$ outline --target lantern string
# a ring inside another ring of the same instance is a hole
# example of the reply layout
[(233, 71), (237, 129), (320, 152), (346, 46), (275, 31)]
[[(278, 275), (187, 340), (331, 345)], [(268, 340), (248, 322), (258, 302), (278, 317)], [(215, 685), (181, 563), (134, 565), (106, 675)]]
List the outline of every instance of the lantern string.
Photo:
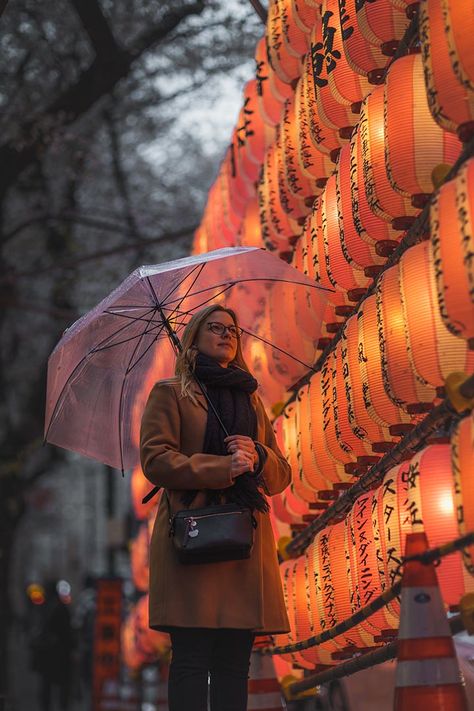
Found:
[[(427, 438), (438, 433), (443, 424), (446, 431), (452, 428), (466, 413), (456, 411), (448, 397), (443, 402), (432, 410), (429, 414), (395, 445), (375, 464), (364, 474), (316, 519), (302, 531), (296, 535), (286, 547), (285, 552), (291, 557), (297, 557), (303, 553), (316, 534), (335, 519), (345, 515), (356, 499), (382, 482), (384, 476), (390, 469), (405, 460), (408, 454), (413, 455), (423, 447)], [(461, 385), (462, 389), (470, 392), (474, 383), (474, 374)]]
[[(287, 690), (292, 696), (327, 682), (350, 675), (357, 672), (374, 666), (396, 657), (398, 642), (395, 640), (371, 652), (356, 656), (329, 669), (307, 677), (290, 685)], [(465, 628), (461, 615), (456, 615), (447, 620), (452, 634), (456, 634), (464, 630)]]
[(458, 551), (474, 543), (474, 531), (447, 543), (415, 555), (403, 558), (394, 573), (394, 577), (400, 578), (391, 588), (385, 591), (370, 603), (362, 608), (345, 620), (331, 628), (300, 642), (284, 645), (262, 647), (259, 652), (266, 655), (284, 654), (301, 651), (328, 641), (349, 630), (366, 619), (400, 595), (401, 587), (401, 579), (404, 565), (408, 562), (417, 561), (425, 565), (433, 564), (448, 555)]

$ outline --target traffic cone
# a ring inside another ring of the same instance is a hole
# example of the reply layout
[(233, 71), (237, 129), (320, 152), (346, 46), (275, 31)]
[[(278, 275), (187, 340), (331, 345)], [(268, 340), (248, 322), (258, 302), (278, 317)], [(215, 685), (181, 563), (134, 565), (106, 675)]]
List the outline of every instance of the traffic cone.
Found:
[(281, 711), (286, 707), (283, 700), (281, 688), (275, 673), (273, 661), (271, 657), (257, 652), (252, 652), (250, 666), (248, 689), (248, 700), (247, 711)]
[[(453, 641), (438, 585), (437, 575), (433, 564), (425, 565), (418, 561), (412, 561), (405, 564), (402, 582), (400, 624), (398, 639), (396, 682), (394, 705), (394, 711), (467, 711), (468, 707), (464, 689), (462, 684)], [(407, 536), (405, 552), (406, 557), (420, 554), (427, 550), (428, 544), (425, 533), (412, 533)]]

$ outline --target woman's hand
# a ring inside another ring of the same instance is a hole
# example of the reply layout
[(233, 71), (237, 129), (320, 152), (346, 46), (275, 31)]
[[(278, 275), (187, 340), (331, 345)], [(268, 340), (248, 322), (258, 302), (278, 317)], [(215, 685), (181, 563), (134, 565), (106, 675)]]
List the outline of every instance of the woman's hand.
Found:
[(228, 451), (232, 454), (238, 450), (240, 450), (248, 454), (252, 457), (252, 463), (251, 470), (255, 467), (258, 462), (258, 455), (254, 441), (250, 437), (242, 435), (231, 435), (226, 437), (224, 441), (227, 445)]
[(231, 474), (232, 480), (239, 476), (253, 470), (253, 459), (251, 455), (247, 452), (241, 449), (237, 449), (232, 452), (231, 467)]

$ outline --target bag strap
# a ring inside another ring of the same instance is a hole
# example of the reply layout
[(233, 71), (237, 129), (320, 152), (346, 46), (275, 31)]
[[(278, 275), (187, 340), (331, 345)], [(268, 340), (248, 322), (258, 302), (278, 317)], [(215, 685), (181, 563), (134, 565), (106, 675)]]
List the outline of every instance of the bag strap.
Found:
[[(215, 415), (217, 420), (223, 431), (226, 437), (230, 435), (222, 420), (214, 404), (210, 398), (205, 388), (197, 376), (193, 373), (193, 377), (199, 387), (207, 402), (210, 407)], [(142, 504), (148, 503), (159, 491), (161, 487), (156, 486), (147, 493), (142, 500)], [(168, 508), (170, 512), (169, 500), (167, 496)]]

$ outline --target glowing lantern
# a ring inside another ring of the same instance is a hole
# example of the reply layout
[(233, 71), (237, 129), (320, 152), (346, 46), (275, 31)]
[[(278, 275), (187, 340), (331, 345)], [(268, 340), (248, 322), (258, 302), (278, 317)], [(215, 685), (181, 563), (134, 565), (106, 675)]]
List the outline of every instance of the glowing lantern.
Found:
[(364, 76), (368, 76), (377, 82), (382, 81), (384, 73), (383, 69), (388, 62), (388, 58), (384, 56), (380, 48), (376, 45), (370, 43), (359, 30), (357, 14), (357, 5), (356, 0), (345, 0), (339, 3), (339, 20), (341, 27), (344, 52), (349, 66), (356, 72)]
[[(322, 6), (322, 27), (323, 47), (325, 55), (326, 74), (330, 89), (334, 97), (339, 103), (349, 105), (359, 102), (366, 96), (370, 89), (370, 85), (365, 77), (353, 71), (344, 54), (342, 26), (339, 21), (339, 0), (324, 0)], [(322, 91), (326, 91), (323, 86)]]
[[(470, 136), (474, 127), (474, 87), (464, 84), (455, 70), (456, 62), (452, 66), (448, 38), (451, 29), (446, 27), (443, 15), (443, 5), (442, 0), (428, 0), (420, 4), (420, 35), (427, 97), (430, 110), (434, 120), (445, 130), (456, 132), (462, 138)], [(471, 13), (467, 7), (463, 10), (466, 14), (464, 26), (468, 25)]]
[(299, 208), (302, 215), (307, 215), (311, 210), (311, 205), (307, 204), (306, 199), (315, 194), (316, 188), (313, 180), (305, 176), (300, 167), (297, 154), (298, 138), (297, 134), (298, 130), (295, 114), (295, 107), (294, 100), (288, 100), (285, 105), (284, 115), (281, 124), (281, 131), (283, 155), (286, 182), (290, 191), (299, 201)]
[(245, 85), (243, 97), (244, 101), (243, 110), (245, 141), (245, 146), (248, 154), (259, 166), (263, 161), (266, 147), (270, 144), (270, 133), (273, 139), (273, 132), (269, 132), (265, 124), (259, 107), (258, 84), (257, 80), (251, 80)]
[(284, 210), (280, 201), (278, 162), (279, 153), (275, 143), (266, 153), (262, 176), (258, 188), (260, 212), (260, 219), (264, 243), (267, 248), (284, 252), (289, 250), (290, 246), (289, 240), (299, 232), (299, 226)]
[(329, 410), (326, 400), (328, 397), (326, 379), (323, 383), (323, 376), (322, 372), (318, 372), (311, 379), (309, 386), (309, 395), (311, 416), (312, 440), (314, 456), (319, 470), (324, 478), (332, 482), (343, 481), (347, 481), (351, 478), (345, 473), (344, 464), (332, 457), (329, 451), (325, 435), (325, 426), (328, 420)]
[(283, 524), (287, 524), (291, 526), (291, 524), (295, 523), (295, 519), (292, 513), (289, 512), (286, 507), (284, 497), (282, 493), (280, 493), (271, 497), (271, 508), (274, 515), (277, 520)]
[(384, 388), (380, 349), (379, 345), (376, 303), (376, 295), (371, 295), (364, 300), (357, 316), (359, 325), (359, 342), (358, 346), (359, 362), (365, 406), (370, 416), (382, 427), (387, 427), (393, 424), (410, 422), (410, 417), (394, 404), (388, 396)]
[(353, 222), (357, 232), (362, 240), (372, 245), (380, 241), (394, 241), (399, 239), (399, 233), (389, 224), (374, 213), (370, 207), (367, 199), (364, 173), (362, 168), (364, 159), (361, 142), (361, 133), (359, 127), (351, 137), (350, 148), (350, 164), (351, 198), (353, 209)]
[(149, 578), (148, 560), (149, 558), (149, 548), (148, 525), (145, 523), (140, 526), (139, 532), (131, 544), (130, 553), (130, 559), (133, 583), (138, 590), (143, 592), (148, 590)]
[(372, 44), (378, 46), (385, 44), (396, 45), (403, 36), (408, 26), (409, 22), (407, 16), (398, 9), (391, 5), (387, 0), (372, 3), (363, 2), (358, 4), (357, 15), (357, 23), (360, 31), (365, 38)]
[(338, 215), (338, 206), (336, 177), (334, 173), (328, 180), (321, 199), (322, 223), (323, 242), (325, 251), (327, 272), (333, 286), (337, 289), (345, 291), (356, 288), (367, 288), (369, 280), (362, 271), (353, 269), (344, 253), (340, 236), (340, 229)]
[[(355, 226), (351, 198), (351, 157), (350, 146), (346, 145), (341, 150), (335, 175), (336, 183), (337, 217), (342, 253), (353, 271), (360, 272), (366, 267), (385, 262), (384, 257), (377, 255), (373, 244), (362, 240)], [(360, 275), (358, 281), (365, 283), (365, 279)]]
[(305, 385), (299, 392), (300, 441), (301, 461), (301, 467), (308, 485), (316, 491), (329, 489), (331, 485), (329, 481), (322, 473), (320, 469), (319, 462), (315, 455), (313, 432), (314, 427), (311, 416), (311, 404), (309, 394), (309, 386)]
[(474, 364), (474, 352), (468, 350), (466, 342), (450, 333), (442, 321), (436, 302), (434, 267), (429, 243), (425, 241), (410, 248), (402, 256), (399, 263), (400, 271), (400, 285), (405, 321), (407, 328), (407, 350), (415, 375), (424, 383), (435, 387), (442, 386), (447, 375), (454, 371), (472, 371)]
[(323, 411), (323, 424), (324, 436), (330, 456), (337, 462), (348, 463), (356, 460), (356, 456), (351, 447), (340, 438), (339, 417), (339, 408), (336, 371), (336, 356), (335, 351), (332, 351), (322, 365), (320, 382), (321, 390), (321, 404)]
[(238, 243), (243, 246), (263, 247), (261, 232), (259, 207), (257, 198), (256, 197), (248, 202), (238, 238)]
[(143, 665), (144, 661), (143, 655), (138, 649), (136, 644), (134, 619), (132, 614), (129, 615), (123, 624), (121, 630), (121, 652), (124, 663), (130, 670), (138, 670)]
[(299, 408), (299, 403), (297, 399), (286, 407), (283, 413), (283, 425), (284, 451), (292, 472), (292, 482), (294, 494), (303, 501), (307, 503), (312, 503), (317, 501), (317, 495), (313, 488), (309, 487), (305, 478), (305, 474), (301, 464), (301, 428)]
[(332, 49), (325, 50), (329, 42), (329, 48), (336, 29), (334, 20), (328, 14), (324, 23), (320, 19), (316, 22), (311, 35), (311, 54), (313, 74), (314, 90), (316, 99), (317, 111), (320, 121), (337, 133), (341, 129), (347, 131), (357, 123), (358, 115), (352, 112), (350, 102), (338, 100), (331, 89), (336, 89), (333, 79), (330, 85), (330, 76), (336, 69), (336, 62), (342, 61), (334, 57)]
[[(437, 397), (434, 387), (420, 382), (415, 376), (409, 354), (406, 331), (407, 326), (405, 321), (399, 283), (400, 277), (399, 266), (394, 266), (384, 272), (376, 285), (376, 301), (379, 341), (384, 384), (387, 394), (394, 403), (406, 409), (409, 405), (424, 402), (431, 402)], [(422, 290), (423, 286), (418, 282), (415, 288)]]
[(281, 19), (283, 40), (289, 53), (297, 57), (306, 53), (309, 45), (309, 36), (308, 27), (301, 27), (301, 22), (296, 9), (294, 0), (280, 0), (281, 4)]
[(315, 86), (311, 53), (308, 53), (304, 59), (301, 81), (301, 110), (305, 112), (305, 118), (309, 127), (309, 137), (314, 147), (323, 153), (329, 156), (332, 151), (340, 147), (345, 142), (340, 137), (337, 130), (328, 126), (320, 117), (318, 113), (316, 85)]
[[(346, 619), (356, 612), (360, 605), (360, 600), (357, 595), (357, 582), (354, 586), (355, 572), (350, 553), (349, 544), (347, 535), (348, 529), (347, 520), (331, 525), (329, 536), (329, 544), (331, 575), (335, 590), (335, 601), (337, 618), (341, 621)], [(345, 643), (349, 646), (362, 648), (374, 645), (374, 638), (361, 624), (344, 634)]]
[(275, 142), (276, 169), (278, 192), (280, 204), (285, 213), (290, 216), (295, 220), (299, 221), (307, 215), (311, 208), (306, 205), (305, 200), (305, 195), (299, 195), (294, 193), (290, 187), (287, 173), (285, 155), (284, 123), (282, 120), (277, 133), (277, 138)]
[(296, 148), (298, 165), (304, 176), (311, 179), (312, 190), (314, 195), (319, 194), (327, 177), (334, 170), (334, 165), (327, 154), (322, 152), (318, 146), (313, 143), (311, 133), (309, 113), (304, 88), (307, 78), (304, 73), (297, 86), (295, 93), (295, 98)]
[(335, 422), (335, 432), (339, 447), (345, 451), (349, 451), (355, 456), (373, 455), (372, 450), (368, 442), (364, 440), (363, 434), (357, 430), (357, 434), (351, 426), (350, 417), (350, 406), (347, 389), (345, 373), (344, 352), (346, 345), (342, 339), (339, 339), (335, 349), (332, 364), (337, 398), (333, 402), (333, 406)]
[(283, 10), (284, 0), (273, 0), (268, 9), (268, 15), (266, 33), (269, 63), (282, 81), (289, 84), (300, 75), (301, 65), (300, 56), (293, 54), (285, 41), (283, 27)]
[[(353, 558), (357, 577), (360, 606), (365, 607), (382, 592), (379, 577), (376, 551), (378, 543), (374, 537), (372, 523), (372, 501), (373, 497), (370, 492), (359, 497), (354, 503), (349, 515), (354, 538), (354, 551)], [(383, 610), (379, 610), (364, 621), (363, 627), (370, 633), (375, 634), (386, 626), (386, 620)]]
[(359, 126), (360, 144), (363, 159), (360, 165), (362, 171), (368, 205), (375, 215), (389, 222), (395, 218), (416, 215), (419, 210), (412, 206), (410, 200), (394, 190), (388, 178), (385, 166), (385, 138), (384, 115), (384, 86), (374, 87), (374, 88), (363, 104), (361, 112), (361, 118)]
[(257, 45), (255, 58), (256, 62), (256, 70), (257, 92), (260, 112), (265, 123), (272, 127), (277, 125), (280, 120), (285, 100), (291, 96), (293, 91), (290, 85), (281, 81), (268, 62), (267, 49), (265, 38), (262, 38)]
[(401, 58), (392, 64), (387, 74), (385, 85), (385, 113), (386, 169), (392, 187), (403, 195), (412, 196), (430, 194), (435, 186), (433, 182), (433, 171), (438, 165), (453, 165), (459, 154), (461, 145), (457, 137), (444, 131), (434, 121), (429, 110), (424, 83), (422, 59), (420, 55), (409, 55)]
[(460, 82), (466, 87), (472, 90), (474, 89), (474, 60), (472, 54), (472, 39), (474, 32), (474, 14), (472, 11), (472, 4), (462, 2), (460, 3), (455, 0), (442, 0), (442, 4), (446, 30), (451, 60), (453, 68)]
[(369, 443), (387, 441), (393, 441), (387, 426), (382, 424), (369, 415), (369, 409), (370, 400), (367, 379), (363, 378), (359, 360), (359, 355), (363, 356), (359, 349), (359, 331), (358, 316), (354, 315), (349, 318), (344, 326), (341, 340), (342, 344), (341, 354), (343, 363), (343, 373), (345, 385), (345, 391), (348, 405), (347, 412), (349, 423), (355, 435)]
[[(472, 484), (472, 474), (474, 470), (474, 413), (458, 422), (451, 438), (451, 460), (453, 476), (453, 494), (459, 535), (462, 536), (474, 530), (474, 488)], [(466, 570), (470, 575), (474, 577), (474, 544), (463, 550), (463, 557)]]
[(209, 240), (204, 220), (198, 229), (194, 232), (193, 244), (191, 252), (194, 255), (203, 253), (207, 251), (212, 251), (208, 248)]
[(471, 159), (464, 164), (455, 181), (451, 181), (443, 185), (431, 207), (430, 217), (432, 258), (435, 272), (438, 306), (443, 322), (452, 334), (465, 338), (471, 342), (474, 337), (474, 302), (473, 293), (474, 273), (471, 256), (474, 250), (474, 160)]
[[(425, 531), (431, 548), (436, 547), (455, 539), (458, 534), (458, 528), (453, 496), (453, 474), (451, 469), (449, 445), (431, 445), (413, 457), (407, 475), (410, 481), (408, 494), (412, 532)], [(457, 605), (462, 594), (473, 587), (473, 581), (465, 572), (460, 552), (442, 558), (438, 570), (438, 577), (444, 602), (449, 605)]]
[[(302, 32), (308, 36), (308, 40), (317, 17), (319, 9), (319, 2), (308, 3), (303, 0), (291, 0), (291, 7), (293, 20), (294, 22)], [(305, 53), (307, 50), (309, 45), (306, 45)]]

